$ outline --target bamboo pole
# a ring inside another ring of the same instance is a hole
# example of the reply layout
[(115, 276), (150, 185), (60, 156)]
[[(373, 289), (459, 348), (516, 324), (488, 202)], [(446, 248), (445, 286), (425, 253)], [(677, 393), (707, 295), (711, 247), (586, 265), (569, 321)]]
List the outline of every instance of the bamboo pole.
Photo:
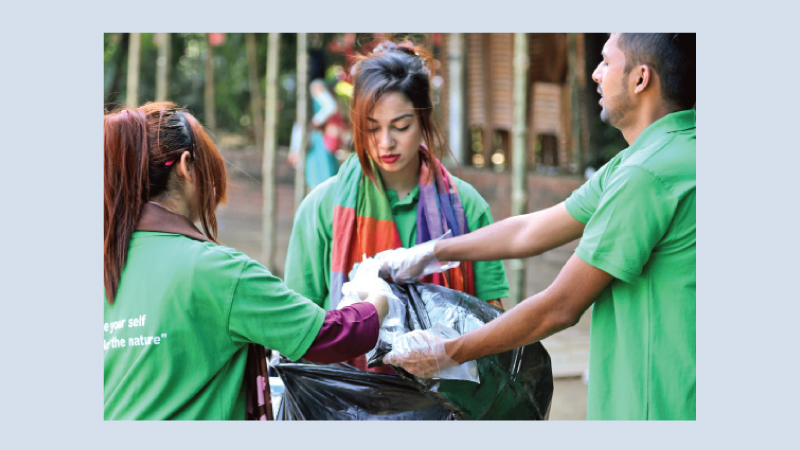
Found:
[(280, 40), (280, 33), (269, 33), (268, 42), (265, 118), (264, 156), (262, 166), (263, 215), (262, 220), (262, 258), (265, 266), (275, 274), (276, 268), (274, 263), (275, 251), (277, 212), (276, 179), (277, 127), (277, 100)]
[(301, 142), (297, 153), (298, 159), (295, 167), (294, 204), (294, 210), (297, 210), (306, 193), (305, 167), (306, 161), (306, 149), (308, 126), (308, 89), (309, 85), (308, 74), (308, 37), (307, 33), (298, 33), (297, 38), (297, 99), (296, 122), (300, 127)]
[(164, 101), (169, 100), (169, 79), (170, 71), (171, 49), (171, 37), (170, 33), (156, 33), (156, 39), (158, 48), (157, 53), (156, 82), (156, 101)]
[(251, 33), (246, 33), (245, 35), (248, 66), (248, 73), (250, 92), (250, 106), (254, 130), (256, 147), (263, 150), (264, 146), (264, 124), (263, 105), (259, 83), (257, 65), (257, 48), (255, 34)]
[[(527, 179), (526, 160), (526, 143), (527, 139), (526, 114), (529, 59), (528, 52), (528, 35), (524, 33), (514, 33), (514, 85), (513, 118), (514, 118), (512, 147), (513, 155), (512, 180), (512, 215), (520, 215), (525, 213), (527, 208), (527, 201), (526, 184)], [(512, 280), (511, 285), (512, 307), (522, 301), (526, 294), (526, 267), (525, 260), (517, 259), (511, 261)]]
[(456, 159), (459, 164), (464, 164), (466, 161), (466, 146), (464, 140), (465, 133), (464, 128), (464, 87), (463, 83), (464, 61), (464, 35), (461, 33), (451, 33), (448, 40), (448, 47), (449, 89), (449, 109), (448, 120), (449, 124), (448, 144)]
[(204, 88), (204, 122), (206, 127), (212, 131), (212, 133), (216, 131), (216, 124), (214, 92), (214, 56), (213, 47), (207, 37), (206, 42), (206, 58), (205, 65)]
[(140, 70), (140, 51), (141, 33), (130, 33), (129, 42), (128, 67), (127, 74), (126, 105), (129, 109), (138, 107), (139, 76)]
[(581, 130), (580, 134), (581, 148), (581, 159), (579, 167), (579, 171), (583, 170), (587, 162), (590, 144), (589, 140), (590, 136), (587, 97), (587, 72), (585, 54), (585, 33), (578, 33), (576, 36), (576, 54), (577, 60), (576, 65), (577, 73), (579, 106), (580, 114), (580, 126)]
[(580, 98), (578, 78), (579, 71), (578, 66), (576, 33), (567, 33), (568, 47), (568, 80), (570, 92), (570, 114), (571, 122), (570, 126), (571, 136), (570, 140), (572, 153), (572, 162), (570, 166), (571, 171), (576, 172), (580, 170), (582, 165), (582, 153), (583, 153), (581, 137)]

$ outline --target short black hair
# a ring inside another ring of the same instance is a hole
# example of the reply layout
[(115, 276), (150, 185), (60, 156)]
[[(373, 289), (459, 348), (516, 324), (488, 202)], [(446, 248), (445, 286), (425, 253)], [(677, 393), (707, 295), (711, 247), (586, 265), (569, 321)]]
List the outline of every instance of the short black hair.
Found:
[(626, 59), (625, 74), (629, 73), (636, 65), (644, 64), (649, 66), (659, 75), (664, 99), (676, 106), (681, 110), (691, 109), (696, 103), (696, 33), (621, 33), (618, 42), (619, 48), (624, 52)]

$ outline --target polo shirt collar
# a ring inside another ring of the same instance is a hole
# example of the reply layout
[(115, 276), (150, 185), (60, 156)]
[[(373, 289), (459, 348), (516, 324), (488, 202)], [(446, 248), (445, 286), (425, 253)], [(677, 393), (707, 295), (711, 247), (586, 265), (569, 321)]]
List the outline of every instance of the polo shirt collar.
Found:
[(419, 197), (419, 185), (416, 185), (403, 199), (398, 198), (397, 191), (386, 191), (386, 195), (389, 200), (389, 206), (393, 208), (400, 207), (406, 205), (412, 205), (416, 202)]
[(154, 203), (148, 202), (144, 204), (141, 217), (135, 228), (136, 231), (146, 231), (163, 232), (183, 235), (196, 240), (210, 242), (210, 240), (198, 230), (194, 224), (185, 216), (173, 213)]
[(667, 133), (686, 130), (696, 128), (696, 109), (691, 109), (671, 113), (662, 117), (648, 126), (637, 138), (631, 147), (640, 148), (659, 138)]

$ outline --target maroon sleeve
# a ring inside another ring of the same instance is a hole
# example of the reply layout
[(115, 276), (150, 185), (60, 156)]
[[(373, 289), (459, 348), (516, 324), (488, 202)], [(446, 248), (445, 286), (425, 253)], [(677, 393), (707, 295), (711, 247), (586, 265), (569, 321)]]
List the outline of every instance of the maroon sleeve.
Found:
[(344, 361), (364, 354), (374, 348), (377, 343), (380, 325), (376, 307), (371, 302), (360, 302), (344, 308), (327, 312), (323, 325), (312, 345), (302, 357), (306, 360), (319, 363), (332, 363)]

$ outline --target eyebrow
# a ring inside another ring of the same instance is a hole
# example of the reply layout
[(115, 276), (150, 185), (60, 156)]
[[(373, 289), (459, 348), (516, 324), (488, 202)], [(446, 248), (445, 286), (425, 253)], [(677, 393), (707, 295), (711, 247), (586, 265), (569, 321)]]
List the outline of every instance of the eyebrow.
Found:
[[(411, 117), (414, 115), (410, 113), (406, 113), (406, 114), (401, 115), (391, 120), (390, 123), (392, 123), (398, 121), (407, 117)], [(374, 122), (378, 122), (377, 120), (371, 117), (367, 117), (367, 120), (370, 121)]]

